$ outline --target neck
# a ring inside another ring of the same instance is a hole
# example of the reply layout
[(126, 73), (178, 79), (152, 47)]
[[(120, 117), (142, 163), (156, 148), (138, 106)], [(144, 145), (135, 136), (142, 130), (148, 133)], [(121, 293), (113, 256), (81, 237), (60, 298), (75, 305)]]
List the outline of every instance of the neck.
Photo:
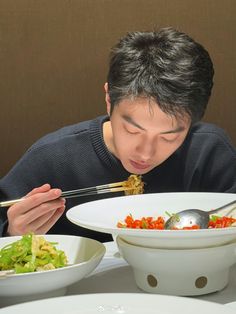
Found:
[(109, 121), (107, 121), (103, 123), (103, 138), (106, 146), (109, 151), (110, 152), (114, 155), (116, 156), (115, 149), (113, 141), (113, 135), (111, 126), (111, 122)]

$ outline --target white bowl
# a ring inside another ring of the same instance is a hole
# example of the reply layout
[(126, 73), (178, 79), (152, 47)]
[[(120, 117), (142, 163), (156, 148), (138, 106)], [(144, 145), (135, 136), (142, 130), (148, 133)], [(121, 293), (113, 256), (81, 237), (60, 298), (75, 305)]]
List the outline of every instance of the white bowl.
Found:
[(131, 213), (134, 218), (138, 219), (144, 216), (163, 216), (167, 219), (166, 211), (171, 213), (175, 213), (183, 209), (192, 208), (199, 208), (205, 210), (211, 210), (236, 199), (235, 194), (227, 193), (192, 193), (184, 192), (182, 193), (163, 193), (136, 195), (111, 198), (89, 202), (76, 206), (67, 212), (67, 218), (72, 222), (86, 228), (98, 231), (112, 234), (114, 238), (118, 235), (129, 243), (146, 247), (161, 248), (198, 248), (223, 245), (236, 239), (236, 227), (213, 229), (189, 230), (157, 230), (137, 229), (117, 228), (118, 221), (124, 221), (125, 217)]
[[(68, 258), (68, 263), (72, 265), (52, 270), (39, 272), (20, 274), (13, 274), (1, 279), (0, 282), (0, 304), (5, 305), (42, 298), (56, 296), (64, 295), (68, 286), (80, 280), (93, 271), (100, 262), (105, 253), (105, 246), (100, 242), (90, 239), (81, 237), (65, 235), (44, 235), (44, 238), (49, 241), (58, 242), (57, 248), (63, 250)], [(19, 236), (10, 237), (0, 238), (0, 248), (22, 238)]]
[(232, 265), (236, 263), (236, 242), (230, 244), (209, 248), (187, 249), (167, 249), (145, 248), (127, 243), (118, 236), (116, 240), (120, 252), (123, 257), (131, 266), (133, 270), (135, 279), (137, 286), (146, 292), (180, 296), (188, 296), (201, 295), (222, 290), (228, 284), (229, 276), (229, 270)]
[(24, 303), (0, 309), (0, 314), (27, 314), (29, 313), (36, 314), (97, 314), (101, 313), (106, 314), (187, 314), (207, 314), (211, 313), (218, 314), (235, 314), (235, 310), (225, 305), (213, 302), (205, 301), (193, 298), (181, 297), (162, 295), (158, 295), (143, 293), (99, 293), (95, 294), (84, 294), (59, 297)]

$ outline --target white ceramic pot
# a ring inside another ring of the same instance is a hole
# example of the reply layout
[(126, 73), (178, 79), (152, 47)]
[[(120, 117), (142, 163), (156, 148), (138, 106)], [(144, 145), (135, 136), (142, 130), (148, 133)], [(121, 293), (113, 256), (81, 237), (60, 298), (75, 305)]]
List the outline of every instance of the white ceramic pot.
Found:
[(232, 265), (236, 263), (236, 242), (216, 247), (191, 249), (167, 249), (147, 248), (130, 244), (126, 242), (118, 236), (116, 240), (120, 252), (124, 259), (132, 266), (136, 283), (138, 287), (147, 292), (171, 295), (188, 296), (201, 295), (221, 290), (228, 284), (229, 276), (229, 270)]

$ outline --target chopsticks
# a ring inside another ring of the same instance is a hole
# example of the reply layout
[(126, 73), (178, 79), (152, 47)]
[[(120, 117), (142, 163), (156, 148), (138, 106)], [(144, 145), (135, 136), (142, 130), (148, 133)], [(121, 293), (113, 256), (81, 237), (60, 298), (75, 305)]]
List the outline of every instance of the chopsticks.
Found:
[[(64, 198), (70, 198), (83, 196), (87, 196), (99, 194), (124, 191), (135, 189), (132, 187), (126, 187), (125, 185), (126, 181), (122, 182), (112, 183), (98, 186), (85, 188), (67, 191), (62, 192), (61, 197)], [(0, 207), (8, 207), (12, 205), (22, 201), (24, 198), (20, 198), (20, 199), (5, 201), (0, 202)]]

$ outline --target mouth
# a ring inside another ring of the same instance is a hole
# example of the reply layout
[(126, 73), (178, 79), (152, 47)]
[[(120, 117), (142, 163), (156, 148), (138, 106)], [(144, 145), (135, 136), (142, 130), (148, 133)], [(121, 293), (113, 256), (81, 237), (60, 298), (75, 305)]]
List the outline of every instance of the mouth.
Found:
[(150, 165), (149, 164), (139, 163), (132, 160), (130, 160), (131, 165), (136, 169), (143, 170), (150, 168)]

